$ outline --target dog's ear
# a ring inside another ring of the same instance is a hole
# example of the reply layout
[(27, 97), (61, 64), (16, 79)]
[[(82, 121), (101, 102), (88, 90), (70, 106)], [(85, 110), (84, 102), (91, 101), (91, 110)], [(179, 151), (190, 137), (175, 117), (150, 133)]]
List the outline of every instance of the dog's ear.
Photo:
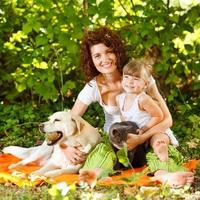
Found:
[(72, 119), (72, 120), (76, 121), (75, 122), (79, 133), (81, 133), (82, 130), (84, 126), (84, 122), (83, 124), (82, 119), (80, 116), (74, 116), (73, 114)]

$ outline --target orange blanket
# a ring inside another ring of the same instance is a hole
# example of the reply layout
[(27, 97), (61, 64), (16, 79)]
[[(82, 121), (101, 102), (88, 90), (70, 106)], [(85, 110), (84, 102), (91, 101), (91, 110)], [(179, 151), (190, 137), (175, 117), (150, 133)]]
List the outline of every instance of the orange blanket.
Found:
[[(19, 186), (25, 186), (23, 185), (33, 186), (42, 184), (45, 182), (52, 184), (58, 183), (64, 181), (70, 184), (75, 182), (78, 181), (78, 174), (65, 174), (52, 178), (47, 179), (45, 178), (40, 177), (30, 178), (29, 176), (31, 172), (36, 170), (40, 168), (35, 163), (31, 163), (25, 166), (21, 166), (14, 168), (16, 169), (9, 170), (8, 167), (11, 164), (20, 161), (20, 159), (8, 154), (0, 154), (0, 183), (6, 184), (11, 183), (15, 184)], [(142, 172), (142, 170), (146, 167), (142, 167), (144, 168), (131, 169), (123, 171), (120, 175), (113, 176), (109, 179), (104, 180), (100, 180), (99, 179), (98, 184), (102, 185), (121, 184), (128, 183), (124, 181), (123, 182), (123, 178), (127, 178), (131, 176), (135, 173), (138, 172)], [(137, 178), (133, 181), (128, 184), (133, 185), (138, 185), (136, 186), (148, 185), (152, 182), (151, 181), (149, 177), (145, 175), (140, 175), (138, 179)], [(200, 163), (200, 160), (191, 160), (184, 164), (184, 167), (189, 168), (187, 169), (192, 170), (196, 169), (198, 163)]]

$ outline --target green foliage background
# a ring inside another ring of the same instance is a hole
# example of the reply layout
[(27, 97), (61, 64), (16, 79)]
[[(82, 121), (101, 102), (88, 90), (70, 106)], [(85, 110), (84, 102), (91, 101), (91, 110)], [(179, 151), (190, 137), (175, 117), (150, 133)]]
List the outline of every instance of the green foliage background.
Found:
[[(1, 0), (0, 5), (0, 118), (0, 143), (2, 147), (11, 144), (30, 146), (42, 139), (37, 130), (37, 122), (46, 120), (47, 116), (57, 110), (61, 110), (65, 108), (71, 108), (79, 92), (85, 83), (79, 68), (79, 52), (81, 39), (85, 29), (92, 29), (101, 25), (105, 25), (119, 32), (127, 46), (127, 51), (131, 57), (140, 57), (144, 55), (145, 50), (156, 44), (162, 52), (162, 58), (159, 63), (154, 66), (156, 79), (159, 86), (166, 99), (174, 120), (173, 130), (180, 140), (182, 151), (190, 157), (194, 154), (198, 156), (198, 147), (200, 136), (200, 119), (199, 115), (200, 105), (200, 65), (199, 61), (200, 55), (200, 4), (195, 1), (184, 5), (184, 1), (133, 0), (42, 0)], [(101, 108), (96, 104), (91, 106), (84, 118), (95, 126), (102, 127), (103, 123), (103, 114)], [(188, 151), (188, 147), (193, 150)]]

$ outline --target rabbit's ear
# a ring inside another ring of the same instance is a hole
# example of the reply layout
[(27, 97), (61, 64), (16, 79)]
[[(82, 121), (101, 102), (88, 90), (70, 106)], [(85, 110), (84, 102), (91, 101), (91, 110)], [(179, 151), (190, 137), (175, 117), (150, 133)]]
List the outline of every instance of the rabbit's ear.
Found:
[(119, 135), (121, 135), (119, 130), (118, 129), (114, 129), (112, 133), (114, 135), (112, 136), (119, 137), (121, 136)]

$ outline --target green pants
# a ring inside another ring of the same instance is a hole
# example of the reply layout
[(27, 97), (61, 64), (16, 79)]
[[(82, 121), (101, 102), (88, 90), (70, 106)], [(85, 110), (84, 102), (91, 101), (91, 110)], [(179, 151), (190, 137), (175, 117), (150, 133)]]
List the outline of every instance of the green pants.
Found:
[[(82, 169), (86, 170), (91, 169), (99, 168), (107, 170), (113, 170), (114, 167), (117, 161), (117, 159), (116, 155), (114, 151), (110, 145), (103, 143), (99, 143), (95, 148), (89, 155), (87, 158), (85, 163)], [(150, 172), (154, 172), (160, 169), (162, 169), (166, 170), (170, 172), (179, 171), (184, 171), (184, 169), (182, 166), (183, 161), (183, 157), (178, 150), (174, 147), (170, 145), (169, 146), (169, 160), (166, 162), (161, 162), (154, 152), (148, 152), (146, 156), (147, 160), (147, 165), (149, 168)]]

